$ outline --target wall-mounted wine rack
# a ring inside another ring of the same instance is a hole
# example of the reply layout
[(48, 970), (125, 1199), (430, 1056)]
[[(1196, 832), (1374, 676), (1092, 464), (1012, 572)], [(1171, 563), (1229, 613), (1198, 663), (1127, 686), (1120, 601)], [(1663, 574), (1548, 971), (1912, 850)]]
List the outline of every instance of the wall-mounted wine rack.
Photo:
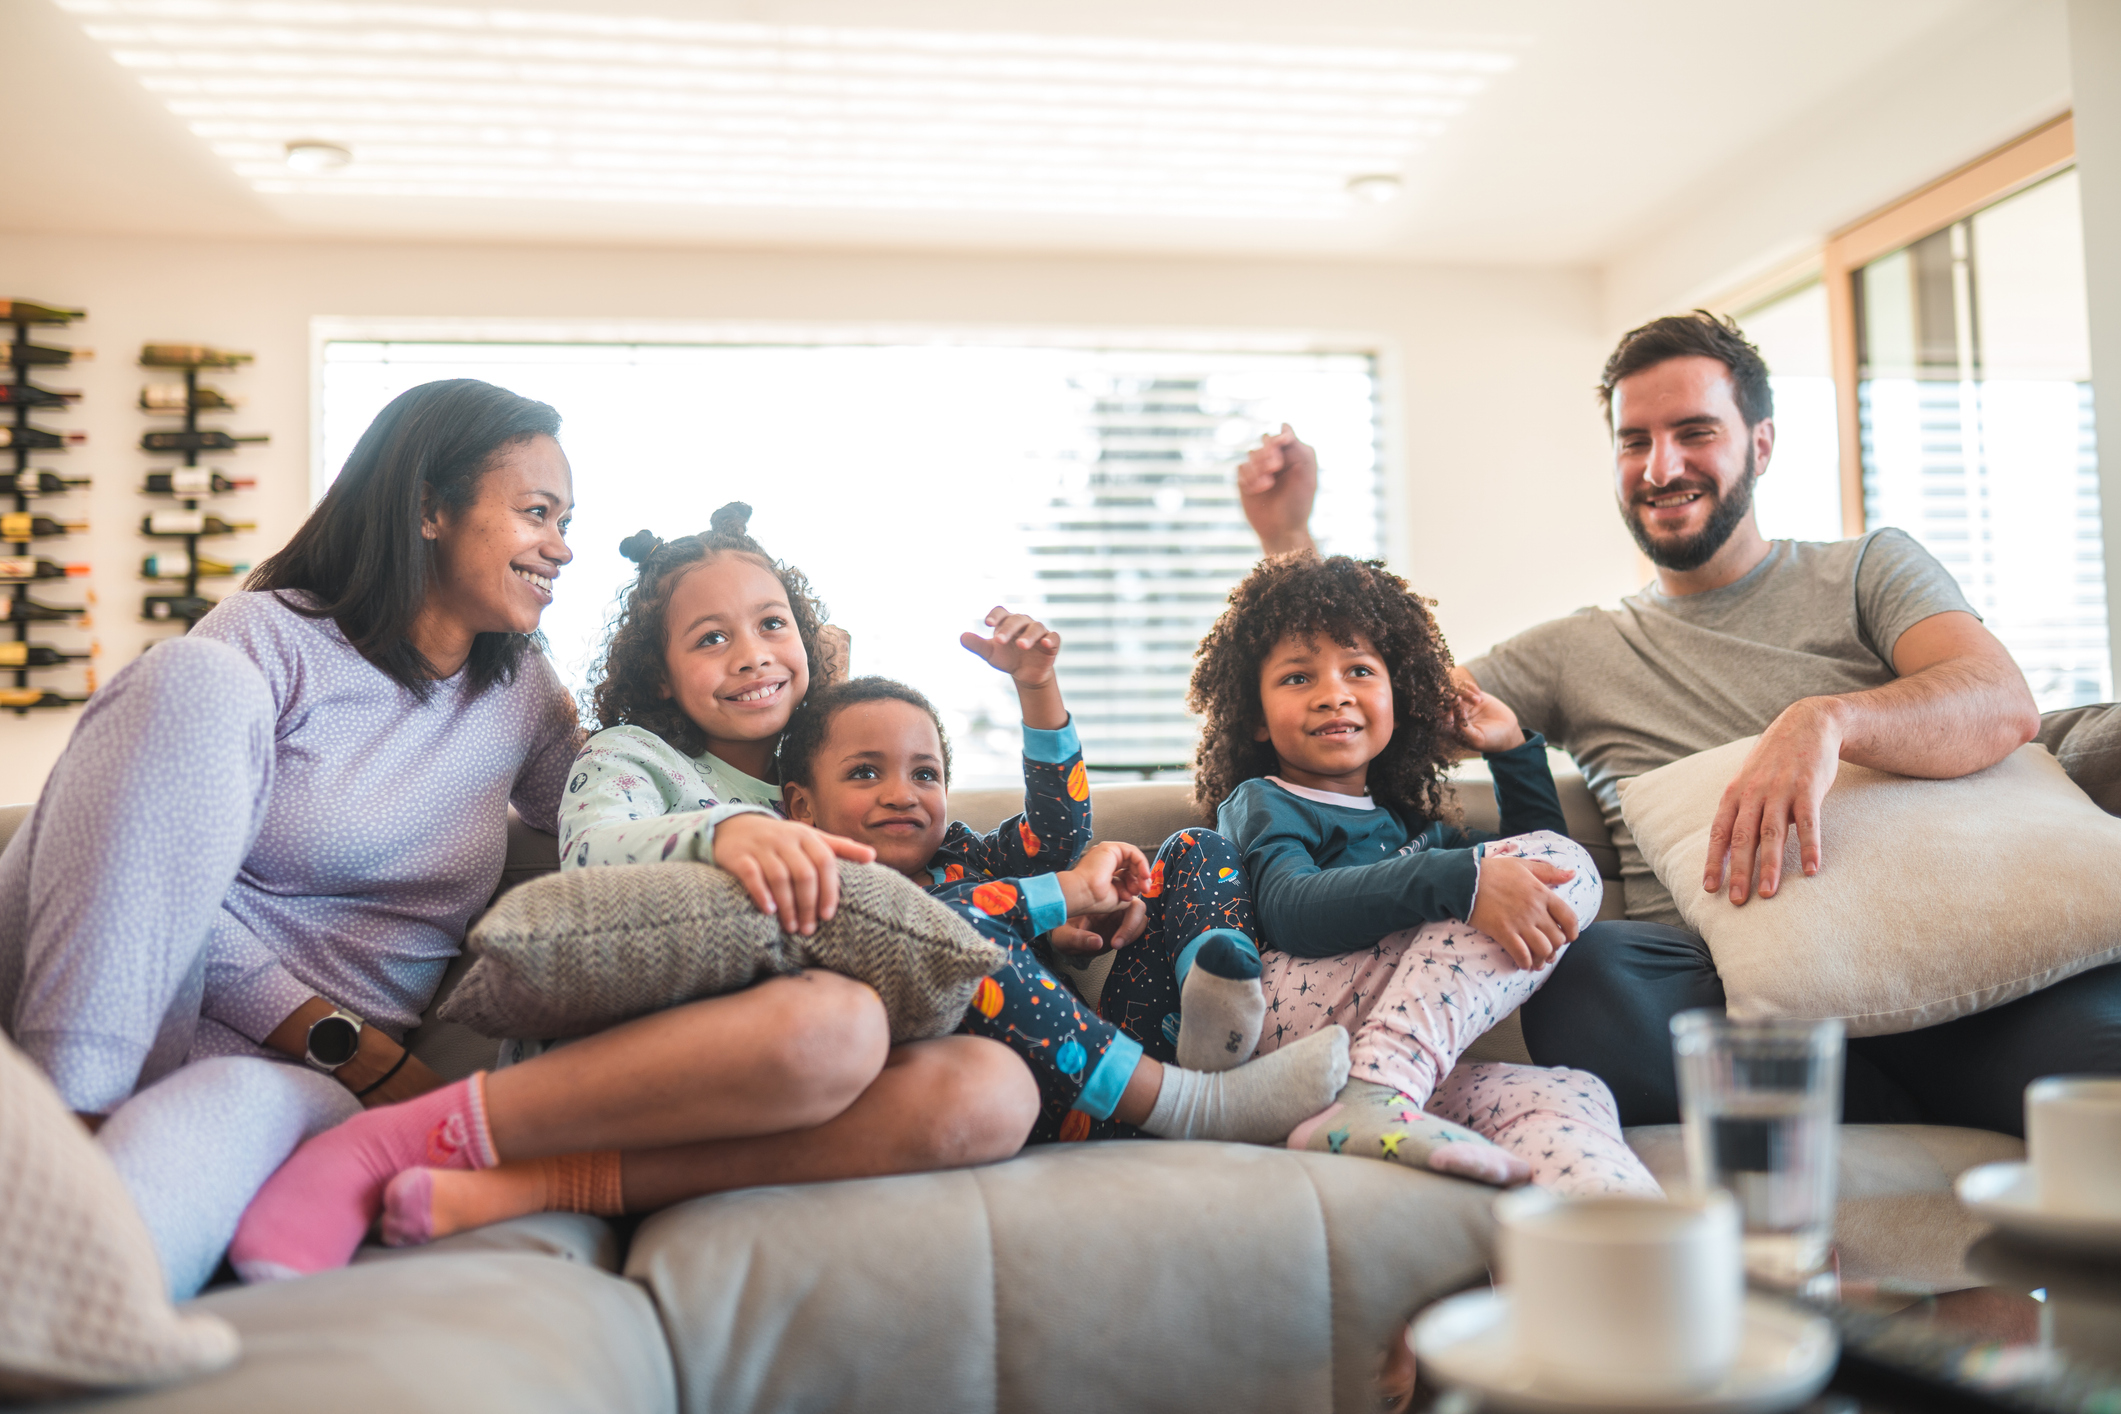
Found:
[(32, 502), (88, 486), (89, 481), (30, 466), (33, 453), (62, 450), (86, 440), (80, 432), (55, 432), (31, 424), (33, 412), (67, 407), (79, 394), (43, 387), (31, 381), (34, 369), (65, 366), (91, 352), (32, 343), (33, 326), (67, 325), (84, 316), (84, 311), (16, 299), (0, 299), (0, 323), (13, 327), (7, 349), (8, 379), (0, 387), (0, 407), (13, 412), (0, 443), (12, 452), (12, 512), (0, 514), (0, 621), (13, 631), (0, 641), (0, 669), (11, 673), (11, 686), (0, 686), (0, 707), (25, 717), (33, 709), (77, 706), (95, 689), (93, 668), (87, 671), (83, 693), (76, 695), (33, 684), (34, 676), (90, 659), (94, 649), (78, 652), (31, 640), (33, 625), (39, 633), (75, 620), (75, 627), (86, 627), (86, 606), (54, 605), (31, 596), (30, 590), (45, 580), (82, 578), (89, 571), (86, 564), (57, 564), (36, 555), (36, 540), (85, 531), (85, 523), (63, 522), (32, 508)]
[(181, 430), (152, 430), (142, 435), (141, 449), (152, 454), (182, 454), (181, 466), (149, 472), (142, 494), (173, 499), (182, 509), (152, 511), (141, 520), (141, 533), (165, 547), (181, 540), (182, 552), (159, 549), (142, 559), (142, 577), (168, 589), (181, 580), (181, 593), (146, 593), (141, 612), (149, 622), (182, 624), (186, 632), (215, 605), (201, 593), (200, 580), (235, 578), (249, 566), (202, 559), (199, 540), (256, 528), (252, 524), (227, 522), (201, 507), (201, 501), (248, 488), (255, 482), (199, 466), (201, 452), (230, 453), (241, 444), (268, 441), (265, 435), (238, 436), (198, 426), (200, 413), (232, 410), (236, 404), (218, 389), (201, 384), (199, 374), (206, 369), (233, 370), (254, 357), (195, 344), (152, 343), (142, 348), (140, 363), (145, 368), (183, 373), (183, 387), (150, 384), (142, 389), (140, 408), (152, 416), (182, 416)]

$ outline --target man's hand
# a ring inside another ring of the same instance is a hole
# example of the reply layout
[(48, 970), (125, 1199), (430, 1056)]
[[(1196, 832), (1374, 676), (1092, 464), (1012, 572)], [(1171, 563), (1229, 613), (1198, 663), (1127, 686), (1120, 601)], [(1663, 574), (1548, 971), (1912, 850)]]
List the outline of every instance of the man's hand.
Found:
[(1575, 939), (1580, 929), (1574, 910), (1552, 887), (1572, 880), (1576, 872), (1544, 861), (1505, 855), (1491, 855), (1481, 860), (1476, 902), (1468, 923), (1498, 942), (1520, 969), (1537, 970), (1546, 966), (1563, 945)]
[(1049, 942), (1056, 952), (1082, 957), (1092, 957), (1125, 946), (1141, 937), (1147, 926), (1146, 903), (1136, 897), (1119, 910), (1103, 914), (1072, 917), (1048, 934)]
[(1107, 841), (1091, 846), (1072, 869), (1054, 875), (1062, 889), (1069, 916), (1109, 914), (1125, 908), (1148, 886), (1150, 870), (1147, 859), (1137, 847), (1120, 841)]
[(1499, 699), (1484, 693), (1464, 669), (1453, 667), (1452, 677), (1455, 690), (1454, 729), (1457, 741), (1474, 752), (1485, 754), (1510, 750), (1524, 745), (1526, 737), (1513, 711)]
[(872, 847), (759, 811), (734, 815), (716, 826), (713, 843), (714, 864), (738, 878), (759, 911), (777, 917), (784, 932), (807, 936), (835, 915), (838, 899), (838, 859), (867, 864), (876, 858)]
[(1277, 433), (1266, 434), (1238, 468), (1237, 483), (1243, 512), (1269, 555), (1314, 547), (1308, 526), (1317, 490), (1317, 464), (1315, 450), (1301, 441), (1286, 422)]
[(1785, 841), (1793, 824), (1800, 844), (1800, 866), (1807, 877), (1821, 868), (1820, 825), (1822, 804), (1837, 775), (1844, 730), (1844, 706), (1837, 698), (1804, 698), (1785, 709), (1761, 736), (1724, 792), (1709, 837), (1703, 888), (1712, 893), (1728, 885), (1731, 904), (1743, 905), (1751, 894), (1757, 867), (1759, 897), (1773, 897), (1781, 882)]

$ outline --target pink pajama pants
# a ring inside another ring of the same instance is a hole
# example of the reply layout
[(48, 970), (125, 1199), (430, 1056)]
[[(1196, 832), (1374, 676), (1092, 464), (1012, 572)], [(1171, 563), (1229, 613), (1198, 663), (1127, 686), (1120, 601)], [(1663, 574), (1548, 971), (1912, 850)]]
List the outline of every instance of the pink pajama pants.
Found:
[[(1351, 1078), (1392, 1086), (1440, 1117), (1470, 1129), (1531, 1163), (1535, 1182), (1561, 1193), (1661, 1193), (1659, 1186), (1622, 1137), (1616, 1106), (1604, 1082), (1586, 1071), (1497, 1063), (1458, 1063), (1465, 1049), (1530, 996), (1552, 972), (1552, 963), (1537, 971), (1522, 971), (1493, 939), (1462, 921), (1448, 920), (1394, 933), (1361, 950), (1317, 959), (1268, 950), (1261, 952), (1267, 1011), (1260, 1055), (1338, 1022), (1351, 1032)], [(1505, 855), (1541, 859), (1576, 873), (1556, 889), (1585, 926), (1597, 915), (1603, 888), (1595, 863), (1581, 846), (1557, 833), (1542, 831), (1488, 843), (1482, 860)]]

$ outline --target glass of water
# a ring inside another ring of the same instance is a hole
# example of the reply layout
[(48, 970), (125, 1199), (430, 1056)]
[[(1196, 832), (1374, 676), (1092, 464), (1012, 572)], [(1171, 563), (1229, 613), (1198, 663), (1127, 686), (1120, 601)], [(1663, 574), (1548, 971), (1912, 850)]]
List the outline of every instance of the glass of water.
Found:
[(1696, 1009), (1671, 1020), (1690, 1177), (1698, 1187), (1727, 1189), (1737, 1201), (1743, 1224), (1746, 1268), (1755, 1280), (1786, 1288), (1803, 1288), (1825, 1270), (1832, 1240), (1845, 1035), (1840, 1021), (1733, 1021), (1716, 1011)]

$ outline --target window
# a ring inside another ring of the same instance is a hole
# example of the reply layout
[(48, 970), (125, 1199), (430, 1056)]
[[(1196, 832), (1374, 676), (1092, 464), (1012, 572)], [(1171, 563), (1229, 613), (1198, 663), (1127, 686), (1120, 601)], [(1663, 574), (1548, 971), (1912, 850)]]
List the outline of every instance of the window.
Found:
[(2067, 170), (1862, 266), (1855, 285), (1860, 367), (1857, 388), (1865, 520), (1869, 526), (1897, 525), (1919, 539), (1955, 575), (1969, 600), (2021, 664), (2042, 710), (2107, 699), (2111, 689), (2080, 214), (2075, 172)]
[(853, 641), (854, 671), (902, 677), (935, 699), (952, 733), (960, 785), (1005, 784), (1018, 779), (1017, 707), (1008, 683), (956, 643), (997, 602), (1036, 614), (1063, 633), (1062, 682), (1093, 766), (1136, 770), (1189, 762), (1197, 726), (1182, 704), (1194, 646), (1259, 551), (1237, 505), (1231, 466), (1262, 433), (1288, 420), (1318, 447), (1324, 477), (1314, 527), (1326, 551), (1381, 553), (1382, 497), (1374, 358), (1369, 353), (957, 344), (491, 343), (333, 339), (324, 344), (322, 451), (325, 474), (334, 474), (373, 415), (399, 391), (436, 378), (481, 377), (556, 406), (576, 478), (575, 555), (544, 622), (561, 673), (579, 687), (630, 569), (616, 544), (642, 526), (668, 536), (704, 529), (714, 508), (736, 499), (754, 506), (752, 530), (766, 547), (802, 567)]
[(1835, 386), (1832, 373), (1828, 302), (1822, 283), (1817, 280), (1739, 313), (1736, 318), (1767, 364), (1774, 401), (1775, 446), (1767, 470), (1755, 488), (1755, 510), (1762, 533), (1769, 538), (1823, 541), (1843, 538)]

